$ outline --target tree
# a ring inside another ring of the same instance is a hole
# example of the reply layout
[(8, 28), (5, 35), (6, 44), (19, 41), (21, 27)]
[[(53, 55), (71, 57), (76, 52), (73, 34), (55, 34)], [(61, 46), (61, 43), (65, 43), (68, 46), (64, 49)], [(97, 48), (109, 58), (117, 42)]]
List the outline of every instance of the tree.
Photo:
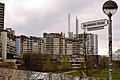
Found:
[(91, 55), (87, 55), (86, 63), (86, 67), (89, 69), (93, 69), (94, 67), (93, 57)]
[[(23, 69), (29, 70), (40, 71), (59, 71), (60, 69), (60, 65), (61, 65), (59, 61), (58, 62), (57, 58), (54, 58), (53, 55), (49, 54), (38, 54), (30, 52), (25, 52), (27, 53), (23, 53), (22, 60), (22, 65)], [(57, 68), (52, 68), (55, 67)]]
[(86, 58), (85, 64), (86, 74), (88, 77), (89, 73), (88, 75), (88, 70), (95, 68), (94, 67), (93, 57), (91, 55), (87, 55)]
[(22, 58), (22, 65), (23, 69), (30, 70), (41, 71), (41, 69), (43, 65), (41, 65), (41, 60), (40, 62), (41, 58), (40, 60), (41, 56), (41, 54), (37, 54), (30, 52), (25, 52), (27, 53), (23, 53)]
[(120, 55), (119, 53), (117, 57), (118, 61), (117, 60), (118, 63), (118, 67), (120, 70)]
[(0, 67), (8, 68), (12, 69), (16, 69), (17, 67), (15, 63), (13, 62), (2, 62), (1, 64), (0, 62)]
[(83, 63), (85, 62), (81, 62), (80, 65), (80, 69), (84, 69), (85, 64)]
[(101, 60), (100, 65), (102, 69), (108, 68), (108, 57), (104, 56), (103, 56)]
[(42, 70), (45, 71), (49, 72), (53, 71), (53, 68), (52, 63), (50, 57), (51, 56), (47, 56), (46, 61), (44, 65)]
[(113, 69), (118, 69), (119, 67), (119, 61), (118, 60), (114, 60), (112, 61), (113, 65), (112, 64)]
[(117, 49), (113, 54), (112, 58), (113, 56), (113, 68), (116, 69), (120, 69), (120, 49)]
[(61, 66), (63, 71), (66, 71), (71, 69), (71, 65), (70, 60), (71, 59), (67, 58), (64, 57), (61, 62)]
[(23, 54), (22, 61), (23, 61), (23, 65), (27, 67), (31, 66), (30, 65), (30, 54), (26, 53), (27, 54)]

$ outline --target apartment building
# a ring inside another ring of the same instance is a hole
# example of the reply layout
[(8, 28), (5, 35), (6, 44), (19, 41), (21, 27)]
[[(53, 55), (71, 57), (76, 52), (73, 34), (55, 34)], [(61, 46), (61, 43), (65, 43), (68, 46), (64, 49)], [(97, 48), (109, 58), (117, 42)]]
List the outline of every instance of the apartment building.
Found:
[(90, 34), (85, 34), (85, 38), (86, 38), (84, 41), (84, 34), (77, 34), (77, 37), (75, 38), (65, 38), (65, 35), (63, 36), (62, 37), (63, 33), (59, 34), (61, 33), (51, 33), (49, 34), (45, 33), (43, 34), (44, 44), (44, 51), (45, 53), (56, 54), (69, 54), (67, 55), (76, 54), (84, 54), (84, 43), (85, 41), (86, 53), (90, 55), (96, 54), (95, 55), (99, 54), (98, 53), (98, 38), (96, 34), (92, 34), (88, 33)]
[(44, 53), (51, 54), (65, 54), (65, 34), (63, 33), (49, 33), (51, 34), (47, 33), (45, 33), (43, 34), (44, 44)]
[(73, 43), (74, 39), (66, 38), (65, 41), (65, 54), (69, 55), (73, 54)]
[(43, 53), (43, 46), (44, 42), (43, 44), (43, 39), (39, 37), (30, 36), (20, 35), (22, 36), (17, 36), (16, 39), (16, 48), (17, 46), (16, 54), (19, 55), (26, 52), (40, 53)]
[(80, 54), (84, 54), (84, 44), (85, 42), (86, 53), (90, 55), (94, 55), (92, 54), (97, 55), (98, 53), (98, 38), (97, 34), (85, 33), (87, 34), (78, 34), (76, 39), (79, 41), (80, 47)]
[(38, 53), (39, 53), (43, 54), (44, 52), (44, 41), (42, 37), (38, 37)]
[(8, 60), (16, 58), (15, 57), (16, 49), (15, 44), (16, 46), (15, 42), (16, 36), (14, 34), (13, 32), (12, 34), (13, 30), (11, 29), (7, 29), (5, 30), (1, 30), (0, 33), (0, 45), (1, 43), (0, 48), (0, 56), (3, 61), (7, 61)]
[(77, 53), (77, 55), (81, 54), (80, 51), (80, 47), (81, 43), (80, 45), (80, 40), (78, 40), (75, 38), (74, 37), (73, 44), (73, 54), (76, 55)]
[(7, 32), (8, 30), (7, 35), (7, 59), (11, 59), (15, 58), (16, 52), (16, 45), (15, 42), (16, 42), (15, 38), (16, 40), (15, 31), (10, 28), (6, 28)]
[(0, 30), (4, 30), (4, 8), (5, 4), (0, 2)]

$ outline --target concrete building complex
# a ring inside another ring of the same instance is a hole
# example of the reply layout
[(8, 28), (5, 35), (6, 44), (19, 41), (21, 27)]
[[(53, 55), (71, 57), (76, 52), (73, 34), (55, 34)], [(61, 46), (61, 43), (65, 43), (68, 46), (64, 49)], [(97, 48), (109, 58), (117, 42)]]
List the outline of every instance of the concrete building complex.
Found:
[[(19, 36), (16, 37), (16, 46), (17, 50), (16, 48), (17, 56), (18, 54), (20, 55), (24, 53), (29, 52), (40, 54), (49, 54), (56, 55), (58, 60), (62, 60), (62, 58), (67, 57), (65, 58), (69, 58), (71, 64), (73, 69), (79, 69), (81, 64), (85, 62), (84, 53), (84, 42), (87, 44), (85, 45), (86, 47), (86, 55), (91, 56), (93, 56), (98, 54), (98, 41), (97, 37), (98, 38), (96, 34), (85, 34), (86, 37), (86, 41), (84, 41), (84, 36), (84, 34), (77, 34), (77, 37), (70, 38), (66, 38), (64, 33), (43, 33), (43, 38), (41, 37), (27, 36), (23, 35)], [(96, 56), (92, 58), (94, 58), (94, 62), (95, 64), (97, 63), (96, 60), (97, 60), (96, 57)]]
[[(64, 33), (43, 33), (43, 38), (41, 37), (27, 36), (23, 35), (19, 36), (16, 37), (16, 48), (17, 48), (16, 50), (17, 54), (21, 55), (22, 54), (26, 52), (30, 52), (40, 54), (50, 54), (58, 56), (58, 58), (56, 59), (62, 60), (62, 58), (67, 57), (65, 58), (69, 58), (71, 64), (73, 69), (79, 69), (80, 64), (85, 62), (84, 57), (84, 34), (77, 34), (77, 37), (70, 38), (66, 38)], [(86, 42), (85, 40), (86, 46), (86, 55), (91, 55), (91, 56), (99, 54), (97, 53), (98, 51), (98, 43), (97, 45), (98, 41), (97, 38), (98, 38), (96, 34), (92, 34), (88, 33), (90, 34), (85, 34), (86, 36)]]
[[(62, 32), (61, 34), (57, 33), (51, 33), (49, 34), (45, 33), (43, 34), (44, 42), (44, 49), (47, 49), (43, 51), (46, 53), (57, 54), (69, 54), (67, 55), (74, 54), (83, 54), (83, 49), (84, 51), (83, 45), (84, 41), (83, 36), (85, 34), (78, 34), (77, 38), (72, 38), (74, 39), (69, 38), (65, 38), (65, 36)], [(98, 44), (98, 39), (96, 38), (98, 38), (96, 34), (86, 34), (87, 37), (86, 42), (86, 48), (87, 54), (98, 54), (98, 46), (97, 42)]]
[[(5, 4), (0, 2), (0, 61), (8, 61), (15, 60), (16, 56), (21, 56), (24, 53), (29, 53), (29, 52), (37, 54), (48, 54), (57, 55), (59, 57), (69, 56), (70, 60), (71, 65), (72, 63), (73, 69), (78, 69), (82, 61), (82, 64), (85, 60), (84, 59), (84, 51), (86, 48), (86, 54), (89, 55), (97, 55), (98, 53), (98, 38), (96, 34), (78, 34), (78, 19), (76, 18), (77, 23), (76, 24), (76, 33), (74, 38), (73, 34), (74, 36), (73, 32), (70, 32), (70, 21), (69, 24), (69, 37), (65, 37), (65, 33), (43, 33), (43, 37), (29, 36), (24, 35), (16, 36), (15, 35), (15, 31), (10, 28), (4, 29), (4, 8)], [(84, 40), (84, 36), (86, 36), (85, 38)], [(84, 50), (84, 46), (86, 47)], [(84, 44), (85, 42), (85, 46)], [(18, 58), (20, 57), (16, 57)]]
[[(85, 34), (78, 34), (77, 37), (70, 38), (66, 38), (64, 33), (43, 33), (43, 37), (27, 36), (23, 35), (17, 36), (14, 35), (15, 31), (10, 28), (5, 29), (7, 30), (1, 30), (0, 33), (0, 60), (3, 61), (10, 61), (15, 60), (16, 55), (19, 56), (21, 56), (23, 53), (30, 52), (37, 54), (51, 54), (63, 57), (65, 56), (69, 56), (71, 65), (73, 69), (78, 69), (80, 65), (80, 64), (84, 62), (84, 50), (83, 46), (84, 44), (84, 40), (83, 35)], [(96, 55), (98, 51), (98, 44), (96, 44), (98, 40), (97, 39), (97, 35), (93, 34), (86, 34), (87, 38), (86, 43), (86, 54), (89, 55)]]
[[(83, 46), (84, 44), (83, 34), (79, 34), (78, 33), (77, 38), (72, 38), (74, 39), (68, 38), (66, 38), (64, 33), (43, 33), (43, 38), (41, 37), (27, 36), (23, 35), (19, 36), (16, 37), (16, 54), (20, 54), (19, 55), (25, 52), (33, 52), (37, 53), (50, 54), (66, 54), (68, 55), (75, 54), (73, 55), (78, 54), (83, 54), (84, 50)], [(98, 44), (97, 35), (93, 34), (85, 34), (87, 35), (86, 46), (86, 53), (89, 54), (99, 54), (97, 53), (98, 51)]]

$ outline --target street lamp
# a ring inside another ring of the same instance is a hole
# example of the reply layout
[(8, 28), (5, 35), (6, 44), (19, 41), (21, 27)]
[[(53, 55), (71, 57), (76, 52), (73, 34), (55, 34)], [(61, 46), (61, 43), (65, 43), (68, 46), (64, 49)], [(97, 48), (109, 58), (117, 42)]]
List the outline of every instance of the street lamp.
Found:
[(113, 16), (116, 12), (118, 8), (118, 6), (114, 1), (110, 0), (108, 1), (107, 1), (103, 4), (103, 8), (102, 8), (104, 13), (109, 17), (108, 24), (108, 29), (109, 43), (109, 80), (112, 80), (112, 18), (111, 20), (112, 14)]

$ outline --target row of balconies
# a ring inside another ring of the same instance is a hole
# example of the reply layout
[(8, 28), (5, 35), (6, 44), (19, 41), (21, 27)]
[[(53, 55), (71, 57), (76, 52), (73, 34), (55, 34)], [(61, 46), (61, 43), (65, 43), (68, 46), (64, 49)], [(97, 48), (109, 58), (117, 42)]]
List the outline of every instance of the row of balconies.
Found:
[(3, 24), (4, 23), (4, 19), (5, 18), (1, 19), (1, 14), (0, 16), (0, 24)]
[(0, 13), (4, 13), (4, 9), (0, 9)]
[(4, 8), (4, 4), (1, 4), (0, 2), (0, 8)]
[(4, 3), (0, 3), (0, 7), (4, 7), (5, 4)]

